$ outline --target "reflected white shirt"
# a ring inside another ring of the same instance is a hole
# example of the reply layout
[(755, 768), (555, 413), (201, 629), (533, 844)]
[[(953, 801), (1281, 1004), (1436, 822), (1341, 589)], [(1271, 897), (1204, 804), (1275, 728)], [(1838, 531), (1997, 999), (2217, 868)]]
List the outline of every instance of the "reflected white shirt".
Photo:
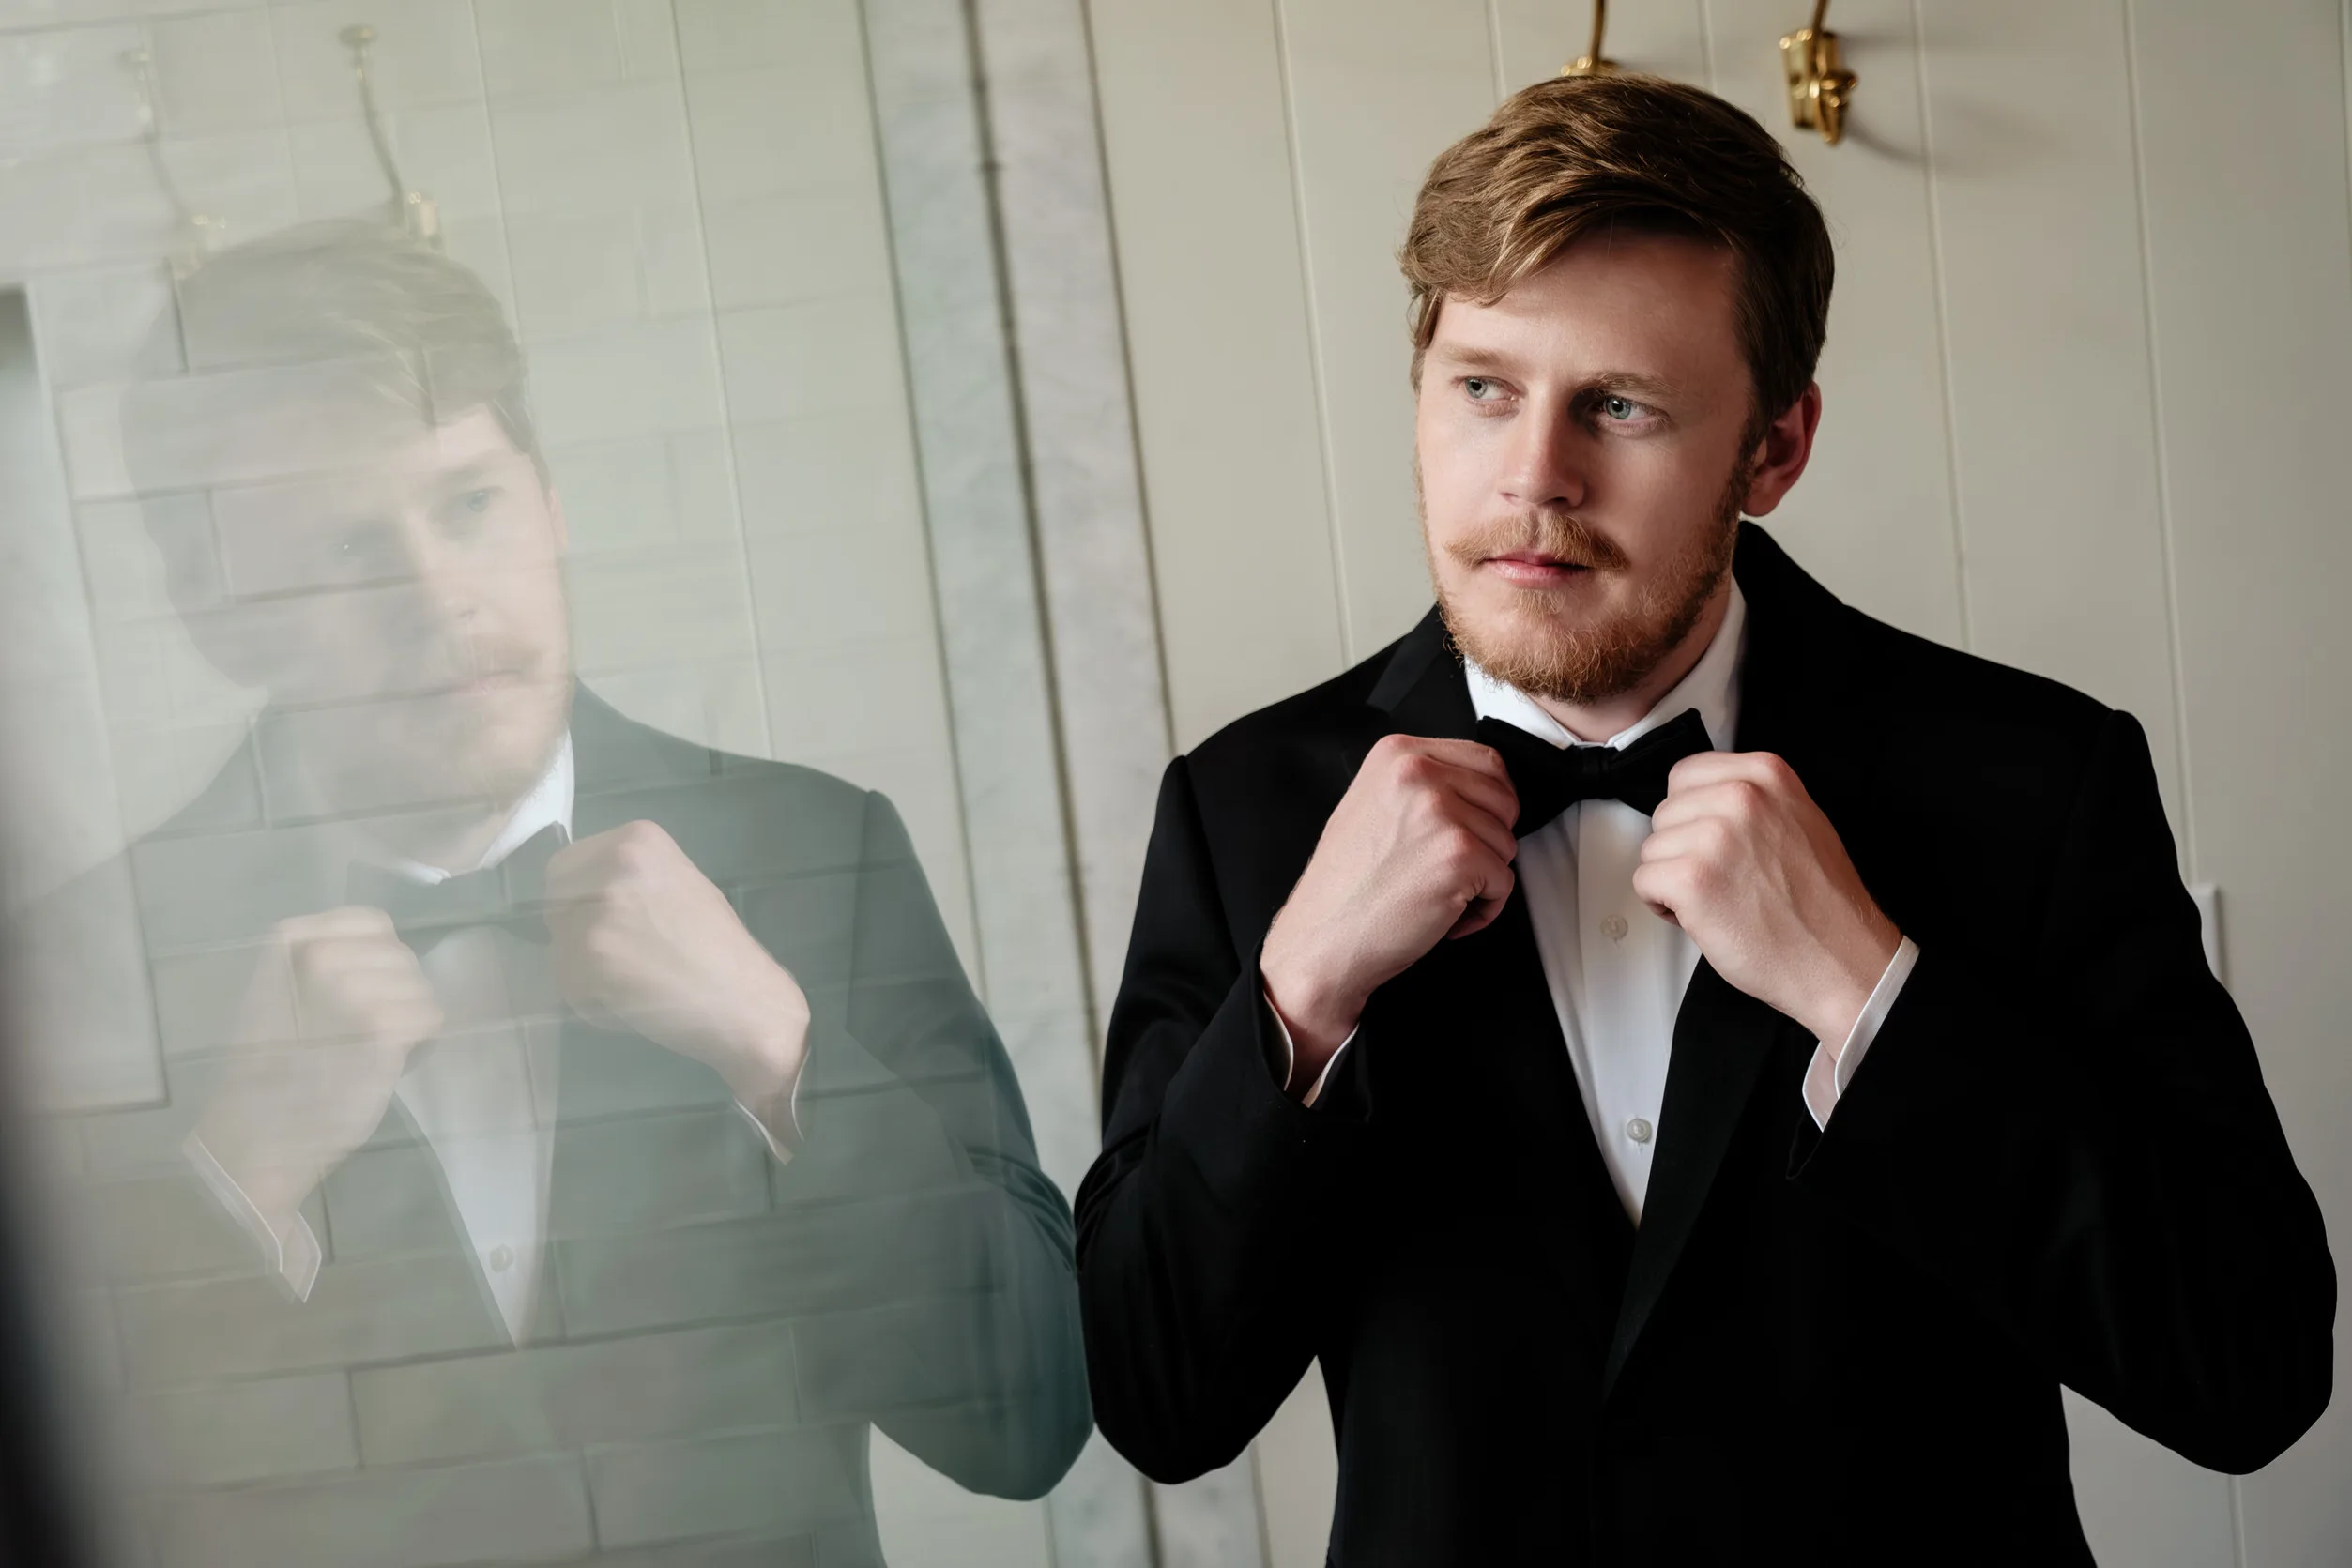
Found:
[[(1562, 1032), (1597, 1146), (1626, 1212), (1639, 1224), (1660, 1129), (1660, 1112), (1676, 1014), (1701, 953), (1681, 927), (1654, 914), (1630, 886), (1651, 823), (1649, 815), (1616, 800), (1590, 800), (1570, 806), (1547, 826), (1520, 840), (1515, 868)], [(1688, 709), (1697, 708), (1716, 749), (1729, 750), (1735, 735), (1746, 627), (1745, 598), (1734, 584), (1724, 621), (1698, 663), (1639, 721), (1601, 743), (1621, 749)], [(1825, 1127), (1917, 959), (1917, 948), (1904, 937), (1839, 1054), (1818, 1042), (1803, 1085), (1804, 1101), (1818, 1125)], [(1473, 708), (1561, 747), (1584, 745), (1525, 693), (1492, 678), (1473, 662), (1465, 672)], [(1304, 1101), (1313, 1105), (1339, 1056), (1336, 1052)]]
[[(419, 960), (447, 1016), (443, 1031), (413, 1053), (395, 1091), (441, 1168), (461, 1226), (512, 1342), (527, 1339), (545, 1250), (559, 1056), (555, 1047), (562, 1010), (542, 949), (485, 925), (460, 929), (435, 942)], [(284, 1236), (279, 1236), (193, 1134), (183, 1147), (208, 1189), (254, 1238), (296, 1299), (308, 1301), (323, 1252), (305, 1218), (297, 1213)], [(576, 784), (572, 737), (565, 734), (547, 769), (472, 869), (491, 870), (550, 825), (571, 837)], [(773, 1130), (737, 1103), (780, 1163), (798, 1138), (796, 1084), (787, 1112), (796, 1125)], [(376, 850), (374, 858), (389, 870), (420, 882), (438, 883), (452, 872)]]

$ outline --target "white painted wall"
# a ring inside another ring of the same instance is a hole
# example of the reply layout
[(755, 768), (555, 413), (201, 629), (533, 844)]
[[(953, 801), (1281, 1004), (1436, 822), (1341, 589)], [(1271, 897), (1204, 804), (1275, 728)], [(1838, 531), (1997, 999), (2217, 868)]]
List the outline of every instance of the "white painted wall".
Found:
[[(2352, 976), (2341, 954), (2352, 860), (2336, 801), (2352, 759), (2344, 681), (2352, 672), (2352, 508), (2341, 475), (2352, 407), (2352, 3), (2331, 0), (1841, 0), (1831, 17), (1861, 82), (1847, 144), (1833, 150), (1784, 129), (1777, 38), (1806, 19), (1796, 0), (1664, 0), (1617, 8), (1608, 52), (1621, 63), (1711, 86), (1779, 129), (1830, 218), (1841, 270), (1822, 375), (1828, 415), (1814, 468), (1771, 525), (1840, 595), (1898, 625), (2061, 678), (2137, 714), (2147, 727), (2189, 876), (2222, 886), (2231, 985), (2250, 1019), (2295, 1149), (2341, 1238), (2352, 1235), (2352, 1054), (2342, 1049)], [(1173, 731), (1179, 746), (1367, 655), (1407, 628), (1428, 601), (1411, 494), (1405, 292), (1392, 258), (1427, 161), (1513, 89), (1581, 52), (1589, 12), (1566, 0), (1090, 0)], [(2200, 1472), (2076, 1401), (2076, 1488), (2101, 1560), (2159, 1568), (2334, 1568), (2352, 1560), (2352, 1376), (2340, 1373), (2337, 1407), (2288, 1456), (2243, 1482)], [(1321, 1386), (1311, 1378), (1256, 1446), (1265, 1552), (1275, 1568), (1321, 1562), (1334, 1470)]]

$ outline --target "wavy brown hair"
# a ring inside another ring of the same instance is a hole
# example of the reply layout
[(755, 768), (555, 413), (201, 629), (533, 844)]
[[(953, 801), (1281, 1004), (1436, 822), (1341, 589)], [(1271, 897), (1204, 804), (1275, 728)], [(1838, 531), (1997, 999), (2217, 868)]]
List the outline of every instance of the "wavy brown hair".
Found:
[(1437, 158), (1419, 193), (1399, 261), (1412, 290), (1413, 377), (1415, 387), (1445, 298), (1489, 304), (1582, 236), (1614, 226), (1685, 235), (1729, 249), (1738, 262), (1738, 321), (1754, 386), (1758, 426), (1791, 407), (1811, 382), (1824, 340), (1834, 271), (1832, 246), (1821, 212), (1773, 137), (1752, 117), (1710, 93), (1639, 73), (1548, 80), (1523, 89), (1504, 102), (1488, 123)]

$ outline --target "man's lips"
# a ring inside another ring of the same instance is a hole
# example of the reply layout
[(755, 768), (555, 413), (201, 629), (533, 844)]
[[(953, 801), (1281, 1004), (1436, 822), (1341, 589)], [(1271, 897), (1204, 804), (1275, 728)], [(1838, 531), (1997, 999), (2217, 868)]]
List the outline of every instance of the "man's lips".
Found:
[(1490, 556), (1484, 563), (1507, 581), (1525, 586), (1542, 586), (1563, 582), (1592, 570), (1588, 565), (1530, 551), (1520, 551)]

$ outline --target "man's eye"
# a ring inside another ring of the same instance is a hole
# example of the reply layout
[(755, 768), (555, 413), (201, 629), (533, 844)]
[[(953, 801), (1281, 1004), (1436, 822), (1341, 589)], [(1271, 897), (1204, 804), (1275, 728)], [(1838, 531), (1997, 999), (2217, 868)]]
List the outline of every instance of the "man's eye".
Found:
[(1613, 395), (1603, 397), (1600, 405), (1606, 418), (1615, 421), (1626, 422), (1637, 418), (1642, 411), (1642, 405), (1627, 398)]
[(460, 506), (464, 510), (477, 514), (487, 512), (496, 496), (496, 489), (487, 487), (469, 491), (460, 497)]
[(1490, 401), (1501, 395), (1501, 388), (1498, 383), (1490, 378), (1472, 376), (1464, 378), (1462, 385), (1465, 393), (1474, 401)]

